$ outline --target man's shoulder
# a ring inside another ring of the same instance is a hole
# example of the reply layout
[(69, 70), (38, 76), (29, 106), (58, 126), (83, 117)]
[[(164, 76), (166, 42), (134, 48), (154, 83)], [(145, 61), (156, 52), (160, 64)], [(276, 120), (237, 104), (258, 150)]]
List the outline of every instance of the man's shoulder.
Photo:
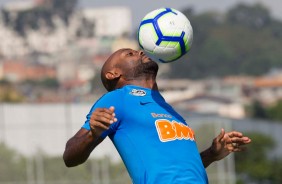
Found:
[(135, 97), (146, 97), (151, 96), (151, 90), (140, 87), (138, 86), (128, 85), (123, 87), (112, 91), (104, 94), (100, 99), (110, 99), (121, 100), (131, 99)]
[(99, 98), (96, 101), (93, 106), (94, 107), (101, 107), (105, 108), (103, 107), (109, 108), (111, 106), (120, 106), (120, 105), (124, 98), (121, 92), (117, 90), (113, 90), (115, 91), (108, 92), (104, 94)]
[(120, 97), (124, 95), (123, 91), (119, 89), (117, 89), (106, 93), (100, 97), (100, 99), (107, 98), (116, 98)]

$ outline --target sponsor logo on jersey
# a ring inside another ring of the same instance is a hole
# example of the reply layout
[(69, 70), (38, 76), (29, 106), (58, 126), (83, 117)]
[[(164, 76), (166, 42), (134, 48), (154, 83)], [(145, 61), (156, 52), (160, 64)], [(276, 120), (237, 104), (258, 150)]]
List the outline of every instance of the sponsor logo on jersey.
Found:
[(194, 131), (189, 127), (186, 125), (182, 123), (179, 123), (175, 121), (171, 121), (164, 119), (160, 119), (155, 121), (155, 125), (157, 130), (160, 141), (165, 142), (176, 140), (180, 140), (184, 139), (185, 140), (189, 140), (194, 141), (195, 139), (194, 135)]
[(168, 114), (163, 114), (155, 113), (151, 113), (152, 117), (157, 118), (172, 118), (172, 115)]
[(145, 96), (146, 94), (147, 93), (143, 90), (137, 89), (131, 89), (133, 90), (129, 93), (132, 95), (137, 96)]

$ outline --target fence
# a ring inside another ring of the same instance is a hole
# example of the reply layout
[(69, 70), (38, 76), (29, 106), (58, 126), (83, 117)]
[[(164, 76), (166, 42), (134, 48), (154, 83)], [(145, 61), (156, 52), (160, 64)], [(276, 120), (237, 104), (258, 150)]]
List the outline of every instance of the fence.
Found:
[[(88, 162), (75, 168), (69, 169), (64, 166), (62, 156), (66, 142), (81, 126), (85, 122), (85, 117), (92, 104), (0, 104), (0, 141), (21, 155), (23, 155), (24, 163), (21, 171), (17, 171), (22, 177), (17, 179), (14, 174), (9, 178), (0, 172), (0, 184), (73, 184), (77, 183), (82, 184), (86, 183), (101, 184), (125, 184), (131, 182), (117, 152), (108, 138), (94, 150)], [(189, 117), (187, 122), (193, 128), (196, 133), (199, 150), (202, 150), (210, 145), (212, 140), (220, 131), (221, 127), (231, 131), (232, 125), (236, 124), (238, 130), (244, 127), (228, 119), (213, 117), (200, 117)], [(209, 166), (207, 170), (209, 178), (211, 184), (235, 184), (236, 181), (234, 169), (234, 162), (233, 153), (225, 159)], [(6, 169), (9, 170), (10, 165), (6, 165)], [(0, 165), (4, 165), (5, 163), (0, 163)], [(1, 162), (6, 162), (4, 161), (0, 159)]]

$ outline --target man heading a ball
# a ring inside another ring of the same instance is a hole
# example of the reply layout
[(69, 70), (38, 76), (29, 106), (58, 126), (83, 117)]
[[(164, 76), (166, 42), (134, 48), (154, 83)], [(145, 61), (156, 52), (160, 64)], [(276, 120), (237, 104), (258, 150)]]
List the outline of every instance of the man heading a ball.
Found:
[(206, 184), (208, 181), (205, 168), (213, 162), (221, 159), (233, 152), (239, 152), (243, 150), (245, 145), (251, 142), (249, 138), (242, 135), (242, 133), (234, 131), (226, 133), (222, 128), (220, 133), (212, 142), (211, 147), (201, 153), (198, 151), (193, 130), (189, 127), (185, 120), (166, 102), (159, 92), (156, 80), (158, 69), (158, 65), (141, 51), (137, 51), (130, 49), (120, 49), (111, 55), (105, 63), (102, 69), (101, 74), (102, 81), (105, 87), (109, 92), (100, 98), (92, 107), (82, 128), (67, 142), (63, 158), (67, 167), (71, 167), (84, 163), (95, 148), (99, 144), (108, 136), (112, 141), (119, 153), (132, 179), (133, 183), (138, 184), (149, 183), (168, 184), (193, 183)]

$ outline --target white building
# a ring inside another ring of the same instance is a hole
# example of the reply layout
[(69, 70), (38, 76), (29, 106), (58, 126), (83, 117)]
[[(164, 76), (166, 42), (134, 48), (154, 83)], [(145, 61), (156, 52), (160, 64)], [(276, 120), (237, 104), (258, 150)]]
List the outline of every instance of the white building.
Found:
[(126, 33), (127, 33), (131, 34), (132, 30), (132, 17), (130, 9), (127, 7), (105, 7), (101, 8), (93, 8), (83, 9), (82, 12), (83, 16), (88, 20), (94, 20), (95, 22), (94, 30), (95, 36), (100, 37), (105, 37), (109, 36), (114, 37), (118, 37)]
[(3, 22), (1, 20), (1, 15), (0, 17), (0, 41), (1, 39), (0, 46), (0, 54), (9, 58), (14, 56), (17, 55), (21, 56), (26, 54), (29, 51), (27, 47), (26, 46), (25, 41), (20, 37), (12, 30), (5, 26)]
[[(44, 23), (43, 21), (38, 30), (33, 30), (27, 27), (25, 31), (27, 36), (22, 37), (9, 27), (6, 27), (2, 21), (0, 16), (0, 55), (7, 57), (20, 57), (28, 54), (33, 51), (49, 54), (58, 53), (65, 49), (72, 41), (78, 41), (76, 37), (77, 32), (83, 26), (82, 20), (85, 19), (94, 24), (93, 29), (94, 37), (120, 37), (125, 34), (131, 34), (132, 30), (132, 18), (130, 9), (126, 7), (106, 7), (102, 8), (90, 8), (81, 10), (81, 12), (75, 12), (69, 19), (69, 24), (67, 25), (59, 18), (55, 16), (51, 18), (54, 24), (54, 29), (50, 30)], [(13, 9), (9, 6), (4, 7), (13, 13), (15, 18), (18, 16), (18, 12), (24, 9), (29, 9), (33, 7), (28, 2), (23, 8), (21, 4)]]

